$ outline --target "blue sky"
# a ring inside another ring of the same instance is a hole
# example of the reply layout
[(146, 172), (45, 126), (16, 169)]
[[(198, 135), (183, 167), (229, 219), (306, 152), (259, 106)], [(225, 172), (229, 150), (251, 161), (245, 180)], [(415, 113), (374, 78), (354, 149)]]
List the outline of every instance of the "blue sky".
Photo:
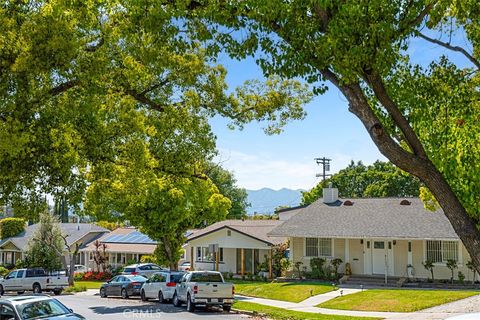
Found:
[[(322, 169), (315, 163), (314, 158), (324, 156), (332, 159), (331, 174), (345, 167), (352, 160), (370, 164), (378, 159), (386, 160), (371, 140), (361, 122), (352, 114), (348, 112), (347, 101), (335, 87), (329, 85), (330, 89), (326, 94), (317, 97), (305, 107), (308, 116), (302, 121), (295, 121), (286, 126), (284, 132), (279, 135), (267, 136), (262, 129), (265, 124), (253, 123), (245, 126), (243, 131), (227, 129), (228, 120), (218, 117), (211, 120), (212, 129), (217, 136), (217, 147), (220, 153), (216, 161), (235, 173), (239, 186), (249, 189), (258, 189), (264, 187), (275, 189), (285, 188), (300, 189), (310, 189), (320, 181), (314, 176)], [(247, 79), (262, 78), (262, 73), (253, 60), (235, 61), (223, 57), (220, 61), (228, 70), (227, 82), (232, 89)], [(412, 43), (410, 51), (413, 62), (425, 65), (445, 52), (443, 48), (415, 38)], [(448, 54), (452, 59), (459, 63), (466, 61), (459, 54)], [(455, 39), (461, 45), (466, 42), (461, 35)]]

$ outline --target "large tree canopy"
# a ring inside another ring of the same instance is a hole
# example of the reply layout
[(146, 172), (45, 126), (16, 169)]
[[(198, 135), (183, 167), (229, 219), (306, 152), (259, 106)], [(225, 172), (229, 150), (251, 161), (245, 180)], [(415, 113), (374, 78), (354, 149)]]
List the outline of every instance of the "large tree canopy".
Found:
[[(228, 52), (233, 58), (242, 59), (246, 56), (254, 56), (266, 75), (277, 75), (287, 78), (302, 78), (315, 86), (314, 93), (323, 94), (329, 84), (338, 88), (348, 101), (350, 111), (359, 118), (381, 152), (394, 164), (403, 170), (418, 177), (425, 185), (441, 206), (478, 267), (480, 269), (480, 232), (476, 225), (480, 217), (479, 201), (480, 197), (478, 137), (479, 133), (478, 118), (480, 105), (478, 88), (480, 61), (480, 2), (470, 0), (407, 0), (385, 1), (371, 0), (351, 1), (257, 0), (235, 1), (186, 1), (165, 2), (176, 16), (186, 17), (190, 21), (185, 25), (198, 38)], [(444, 57), (431, 57), (431, 62), (418, 66), (409, 58), (414, 40), (425, 46), (435, 44), (443, 49)]]
[(322, 197), (322, 190), (331, 184), (339, 190), (339, 197), (346, 198), (379, 197), (406, 197), (419, 196), (420, 184), (419, 180), (397, 168), (388, 162), (376, 161), (372, 165), (366, 166), (360, 161), (356, 163), (352, 161), (348, 166), (337, 173), (319, 183), (309, 191), (302, 192), (302, 205), (309, 204)]
[[(231, 204), (204, 173), (207, 164), (215, 154), (215, 138), (208, 123), (208, 118), (218, 114), (232, 116), (234, 126), (255, 119), (267, 119), (281, 124), (291, 117), (303, 118), (302, 104), (310, 100), (311, 94), (301, 82), (272, 77), (263, 83), (253, 80), (227, 93), (224, 68), (217, 64), (210, 48), (186, 34), (181, 22), (156, 1), (73, 1), (55, 0), (50, 1), (5, 1), (0, 6), (0, 202), (14, 205), (17, 209), (38, 203), (47, 193), (100, 219), (129, 221), (157, 240), (161, 241), (170, 252), (167, 258), (173, 260), (184, 231), (200, 222), (209, 222), (224, 218)], [(266, 128), (274, 132), (276, 127)]]

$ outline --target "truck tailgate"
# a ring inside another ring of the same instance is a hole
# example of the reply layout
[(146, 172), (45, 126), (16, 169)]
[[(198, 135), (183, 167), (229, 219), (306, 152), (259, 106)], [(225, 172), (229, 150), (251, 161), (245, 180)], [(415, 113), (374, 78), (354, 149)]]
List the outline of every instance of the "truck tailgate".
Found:
[(214, 282), (210, 283), (206, 283), (197, 283), (198, 291), (195, 295), (196, 298), (233, 298), (233, 283), (228, 283)]

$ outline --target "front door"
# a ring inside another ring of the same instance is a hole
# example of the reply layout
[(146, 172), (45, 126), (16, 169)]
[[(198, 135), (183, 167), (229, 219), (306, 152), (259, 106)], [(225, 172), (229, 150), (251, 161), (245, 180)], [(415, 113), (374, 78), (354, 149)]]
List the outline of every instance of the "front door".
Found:
[(386, 241), (373, 241), (373, 250), (372, 254), (373, 274), (385, 274), (386, 266), (386, 260), (388, 256), (387, 254), (386, 245)]

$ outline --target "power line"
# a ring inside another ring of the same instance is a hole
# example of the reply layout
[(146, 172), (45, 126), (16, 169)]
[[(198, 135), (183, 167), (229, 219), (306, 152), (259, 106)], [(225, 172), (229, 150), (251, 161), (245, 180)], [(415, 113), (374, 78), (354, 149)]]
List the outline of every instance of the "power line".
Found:
[(323, 158), (316, 158), (314, 159), (317, 164), (318, 165), (322, 165), (323, 173), (319, 173), (315, 176), (318, 177), (322, 177), (324, 182), (325, 178), (331, 176), (331, 174), (328, 174), (325, 172), (330, 171), (330, 161), (332, 160), (325, 157), (321, 157)]

